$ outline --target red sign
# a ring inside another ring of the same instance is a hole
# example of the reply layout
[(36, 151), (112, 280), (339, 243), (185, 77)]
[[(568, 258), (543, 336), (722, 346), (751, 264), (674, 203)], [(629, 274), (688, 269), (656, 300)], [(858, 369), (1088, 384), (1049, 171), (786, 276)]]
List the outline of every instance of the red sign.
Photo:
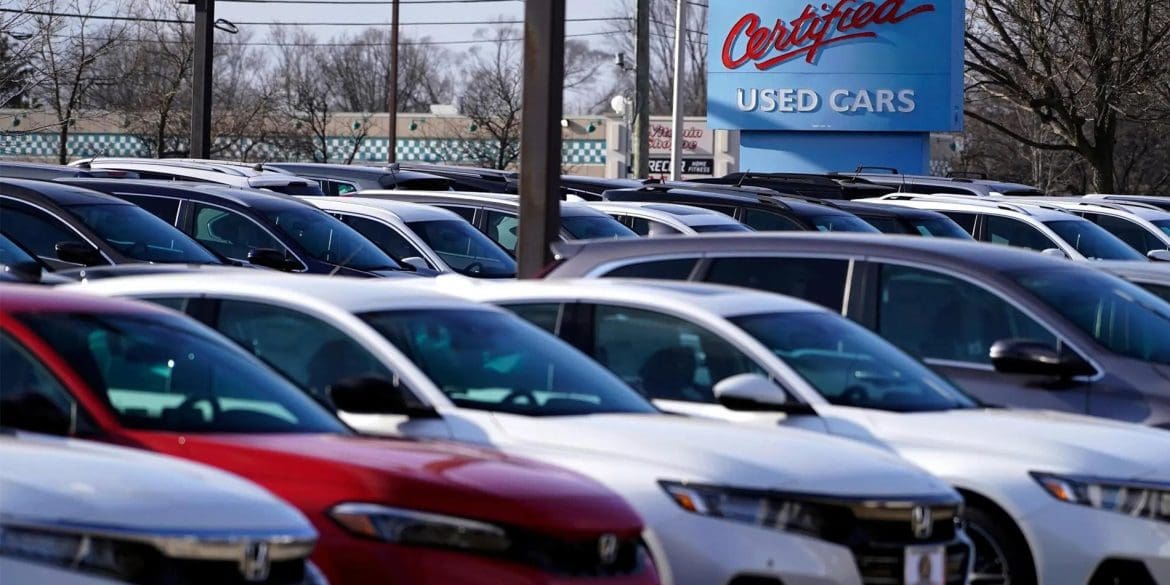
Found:
[[(737, 69), (751, 61), (758, 70), (767, 70), (803, 55), (807, 63), (813, 63), (823, 49), (834, 44), (858, 38), (875, 38), (879, 35), (871, 29), (879, 26), (898, 24), (916, 15), (936, 11), (933, 4), (924, 4), (908, 9), (904, 6), (906, 0), (863, 1), (853, 0), (838, 0), (835, 6), (825, 3), (820, 5), (820, 12), (814, 4), (808, 4), (798, 18), (787, 22), (778, 18), (772, 28), (762, 26), (759, 14), (747, 13), (732, 27), (723, 45), (722, 62), (727, 69)], [(743, 46), (736, 55), (736, 46), (742, 41)]]

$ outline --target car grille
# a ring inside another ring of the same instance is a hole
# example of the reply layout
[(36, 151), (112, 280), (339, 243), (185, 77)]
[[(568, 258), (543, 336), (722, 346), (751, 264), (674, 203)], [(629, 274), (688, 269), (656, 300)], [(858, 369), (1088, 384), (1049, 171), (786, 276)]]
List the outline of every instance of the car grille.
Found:
[(617, 576), (637, 574), (643, 570), (647, 555), (643, 543), (637, 538), (618, 539), (612, 563), (603, 562), (600, 551), (599, 540), (595, 538), (582, 541), (565, 541), (551, 538), (546, 535), (518, 535), (514, 532), (510, 534), (514, 541), (509, 555), (517, 562), (534, 566), (548, 573), (573, 577)]
[(237, 562), (221, 561), (206, 561), (179, 559), (160, 557), (149, 569), (136, 577), (133, 582), (147, 584), (164, 583), (176, 585), (204, 585), (213, 583), (219, 585), (302, 585), (306, 579), (304, 559), (271, 562), (268, 578), (260, 581), (250, 581), (245, 579)]
[[(904, 547), (872, 547), (853, 550), (864, 585), (899, 585), (903, 584), (904, 556)], [(956, 543), (947, 547), (945, 556), (946, 564), (946, 585), (962, 585), (965, 581), (968, 568), (970, 551), (967, 545)]]

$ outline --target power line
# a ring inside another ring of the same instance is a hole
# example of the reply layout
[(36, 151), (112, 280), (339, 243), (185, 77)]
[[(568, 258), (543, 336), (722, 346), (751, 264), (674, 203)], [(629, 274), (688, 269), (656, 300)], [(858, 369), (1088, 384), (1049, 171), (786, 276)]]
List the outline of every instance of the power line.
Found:
[[(365, 42), (361, 41), (347, 42), (326, 41), (322, 42), (301, 42), (250, 41), (235, 43), (218, 43), (221, 45), (250, 46), (297, 47), (314, 47), (389, 46), (390, 42)], [(496, 39), (492, 38), (448, 41), (401, 41), (399, 46), (420, 46), (474, 44), (502, 42), (522, 42), (523, 37)], [(113, 38), (92, 38), (88, 40), (100, 42), (111, 41), (164, 44), (180, 44), (186, 42), (178, 39)], [(605, 32), (582, 33), (565, 35), (565, 38), (576, 38), (620, 34), (616, 31), (603, 31)], [(74, 35), (56, 35), (47, 35), (52, 38), (62, 38), (75, 39)]]
[[(304, 4), (327, 5), (391, 5), (393, 0), (270, 0), (217, 0), (220, 2), (266, 4)], [(438, 4), (491, 3), (520, 2), (525, 0), (399, 0), (399, 4)]]

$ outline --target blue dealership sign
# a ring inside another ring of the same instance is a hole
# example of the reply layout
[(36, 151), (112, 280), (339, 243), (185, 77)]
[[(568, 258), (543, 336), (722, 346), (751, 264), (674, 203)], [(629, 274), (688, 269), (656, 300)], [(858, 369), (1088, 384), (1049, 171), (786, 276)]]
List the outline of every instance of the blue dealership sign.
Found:
[(709, 9), (708, 126), (712, 128), (750, 130), (855, 132), (925, 132), (962, 130), (964, 1), (957, 0), (795, 0), (711, 0)]

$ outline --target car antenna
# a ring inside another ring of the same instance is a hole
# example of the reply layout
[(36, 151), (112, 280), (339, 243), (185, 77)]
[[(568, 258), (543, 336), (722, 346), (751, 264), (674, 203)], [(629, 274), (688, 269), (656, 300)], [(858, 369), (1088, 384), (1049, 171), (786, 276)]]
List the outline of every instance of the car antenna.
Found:
[(259, 162), (253, 166), (252, 169), (256, 171), (261, 172), (265, 171), (265, 170), (263, 166), (264, 162)]
[(389, 163), (386, 167), (392, 175), (394, 179), (394, 190), (398, 190), (398, 179), (397, 175), (400, 169), (400, 166), (398, 162), (392, 162), (394, 163)]
[(741, 177), (737, 181), (735, 185), (736, 189), (742, 187), (743, 181), (747, 178), (751, 171), (749, 167), (745, 173), (741, 174)]

